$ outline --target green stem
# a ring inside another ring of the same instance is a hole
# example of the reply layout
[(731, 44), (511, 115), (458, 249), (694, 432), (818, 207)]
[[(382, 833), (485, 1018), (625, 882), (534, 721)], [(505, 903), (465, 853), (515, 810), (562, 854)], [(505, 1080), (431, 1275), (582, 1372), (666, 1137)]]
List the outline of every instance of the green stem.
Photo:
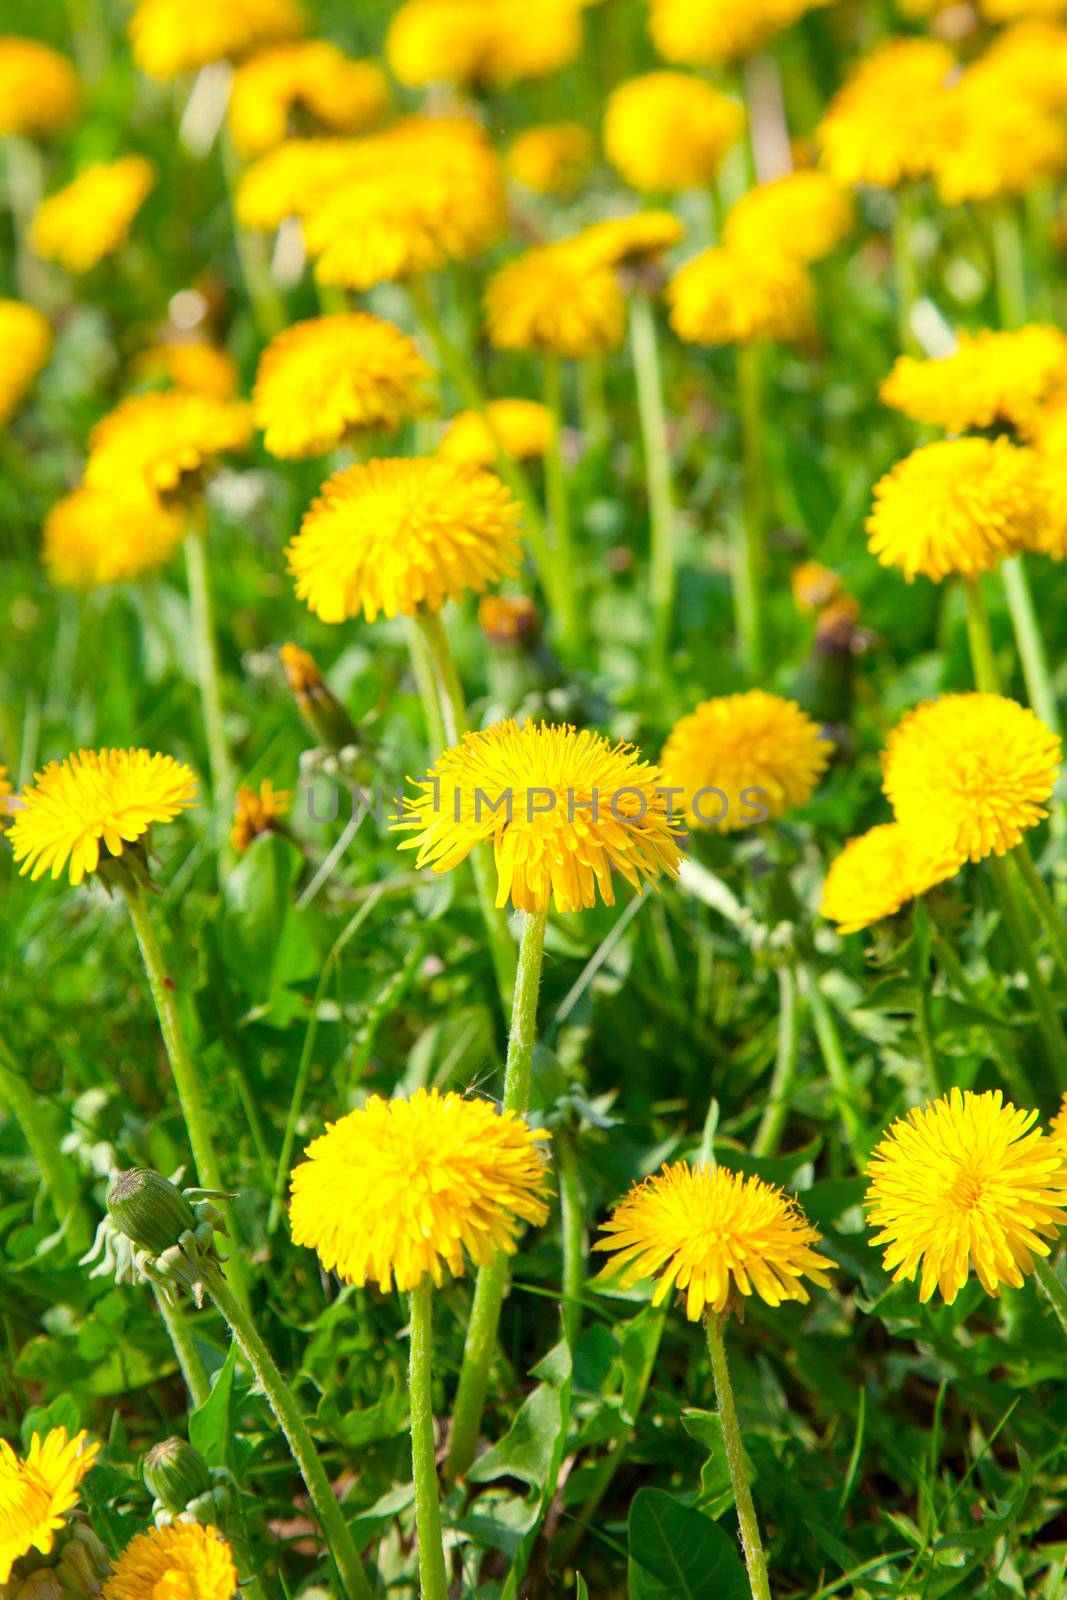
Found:
[(223, 718), (218, 658), (206, 553), (206, 537), (197, 527), (191, 527), (185, 538), (185, 553), (195, 657), (216, 813), (224, 818), (231, 804), (234, 791), (233, 771)]
[(863, 1149), (864, 1136), (848, 1066), (833, 1013), (821, 989), (816, 971), (808, 962), (798, 961), (797, 967), (811, 1014), (817, 1040), (849, 1148), (857, 1158)]
[[(162, 952), (143, 889), (131, 887), (124, 891), (131, 919), (155, 1006), (162, 1036), (192, 1151), (198, 1186), (223, 1193), (225, 1188), (210, 1130), (203, 1081), (184, 1034), (173, 983), (168, 975)], [(221, 1199), (218, 1203), (226, 1219), (233, 1245), (227, 1265), (227, 1276), (242, 1299), (247, 1301), (248, 1293), (232, 1208), (228, 1199)]]
[(579, 401), (583, 432), (587, 451), (594, 455), (604, 449), (610, 437), (610, 427), (605, 392), (604, 369), (604, 356), (598, 352), (587, 357), (578, 365)]
[[(479, 1269), (464, 1348), (464, 1353), (453, 1413), (452, 1433), (446, 1472), (450, 1481), (463, 1475), (473, 1461), (480, 1429), (491, 1362), (495, 1351), (499, 1318), (507, 1283), (508, 1258), (500, 1252), (490, 1264)], [(528, 1109), (538, 1000), (547, 918), (547, 913), (524, 913), (506, 1062), (503, 1107), (523, 1115)]]
[(470, 727), (464, 693), (453, 654), (439, 611), (431, 611), (420, 607), (415, 617), (415, 625), (422, 639), (433, 674), (445, 740), (448, 746), (457, 746)]
[(648, 486), (651, 533), (650, 596), (653, 618), (655, 659), (661, 669), (665, 666), (673, 626), (677, 573), (676, 527), (670, 455), (668, 444), (655, 314), (649, 297), (637, 289), (630, 298), (630, 338)]
[(1051, 1304), (1064, 1334), (1067, 1335), (1067, 1292), (1047, 1258), (1037, 1255), (1035, 1259), (1035, 1275), (1039, 1286)]
[(36, 1163), (58, 1222), (66, 1230), (74, 1251), (83, 1252), (92, 1240), (93, 1230), (79, 1190), (75, 1166), (64, 1157), (43, 1113), (42, 1103), (13, 1064), (14, 1058), (5, 1047), (0, 1054), (0, 1101), (17, 1124)]
[(715, 1391), (740, 1534), (748, 1574), (752, 1600), (771, 1600), (768, 1571), (746, 1467), (742, 1436), (737, 1416), (720, 1319), (713, 1311), (706, 1316), (706, 1333)]
[(1000, 690), (999, 678), (994, 657), (989, 619), (980, 579), (963, 579), (967, 610), (967, 632), (973, 672), (976, 688), (983, 693), (999, 694)]
[(999, 316), (1002, 329), (1008, 330), (1020, 327), (1027, 321), (1027, 294), (1024, 250), (1016, 203), (1012, 198), (992, 202), (990, 214), (991, 235)]
[(553, 540), (550, 556), (556, 574), (559, 593), (565, 596), (563, 615), (559, 618), (561, 642), (565, 648), (572, 649), (581, 645), (583, 632), (581, 611), (576, 597), (569, 502), (561, 446), (564, 421), (561, 360), (558, 355), (547, 353), (543, 359), (543, 402), (551, 414), (550, 434), (544, 460), (546, 495)]
[(1033, 952), (1030, 933), (1012, 876), (1004, 858), (991, 854), (987, 859), (1001, 909), (1020, 966), (1028, 979), (1030, 996), (1045, 1043), (1055, 1091), (1060, 1094), (1067, 1092), (1067, 1041), (1056, 1009), (1042, 977)]
[(225, 124), (220, 131), (219, 143), (223, 175), (239, 267), (252, 308), (256, 328), (263, 340), (269, 341), (285, 327), (289, 319), (284, 300), (271, 272), (263, 238), (242, 228), (237, 215), (235, 199), (238, 184), (240, 161), (228, 128)]
[(918, 277), (911, 239), (911, 194), (902, 186), (895, 198), (892, 238), (893, 266), (896, 304), (898, 340), (902, 351), (913, 354), (919, 353), (918, 342), (912, 329), (912, 314), (919, 292)]
[(761, 379), (759, 346), (752, 342), (737, 345), (737, 377), (742, 443), (742, 516), (735, 524), (733, 585), (736, 627), (742, 659), (751, 676), (758, 677), (763, 670), (764, 652), (763, 580), (765, 561), (765, 499), (763, 489)]
[(194, 1408), (198, 1408), (206, 1401), (210, 1393), (210, 1384), (203, 1362), (197, 1349), (181, 1304), (176, 1301), (172, 1303), (157, 1285), (153, 1285), (154, 1298), (162, 1320), (166, 1328)]
[(444, 1553), (436, 1459), (435, 1430), (432, 1400), (432, 1286), (427, 1278), (410, 1296), (409, 1390), (411, 1442), (420, 1582), (422, 1600), (447, 1600), (448, 1580)]
[(426, 722), (426, 729), (432, 753), (435, 757), (445, 749), (450, 742), (446, 735), (437, 686), (433, 661), (417, 617), (407, 618), (409, 651), (413, 671)]
[(762, 1157), (771, 1157), (777, 1153), (789, 1113), (789, 1103), (796, 1077), (799, 1051), (799, 1012), (796, 975), (792, 964), (784, 962), (778, 967), (779, 1006), (777, 1056), (767, 1096), (767, 1103), (752, 1146), (752, 1154)]
[(554, 1143), (560, 1202), (563, 1266), (562, 1271), (562, 1321), (564, 1337), (572, 1356), (581, 1329), (582, 1311), (581, 1301), (585, 1283), (587, 1242), (584, 1226), (580, 1170), (574, 1138), (570, 1130), (562, 1129), (557, 1133)]
[(348, 1600), (371, 1600), (372, 1592), (352, 1537), (306, 1423), (289, 1388), (248, 1313), (214, 1268), (209, 1271), (205, 1287), (226, 1321), (238, 1345), (255, 1376), (284, 1435), (301, 1474), (339, 1574), (342, 1591)]
[(1060, 732), (1061, 723), (1046, 651), (1022, 555), (1017, 555), (1001, 563), (1000, 572), (1011, 618), (1028, 697), (1032, 708), (1053, 732)]
[(1063, 972), (1067, 976), (1067, 933), (1062, 914), (1045, 882), (1040, 876), (1025, 838), (1010, 852), (1010, 858), (1022, 882), (1041, 923), (1044, 927), (1057, 960)]

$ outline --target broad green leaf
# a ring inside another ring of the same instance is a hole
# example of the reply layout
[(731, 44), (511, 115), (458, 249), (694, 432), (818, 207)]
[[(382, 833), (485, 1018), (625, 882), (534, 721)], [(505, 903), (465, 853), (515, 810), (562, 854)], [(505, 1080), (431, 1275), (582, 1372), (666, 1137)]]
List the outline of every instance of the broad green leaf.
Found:
[(710, 1518), (683, 1505), (664, 1491), (646, 1488), (639, 1491), (631, 1504), (628, 1524), (630, 1600), (748, 1600), (750, 1592), (746, 1574), (732, 1539)]
[(237, 1346), (231, 1344), (226, 1360), (218, 1372), (208, 1398), (189, 1417), (189, 1441), (202, 1454), (209, 1467), (225, 1466), (231, 1427), (231, 1408)]

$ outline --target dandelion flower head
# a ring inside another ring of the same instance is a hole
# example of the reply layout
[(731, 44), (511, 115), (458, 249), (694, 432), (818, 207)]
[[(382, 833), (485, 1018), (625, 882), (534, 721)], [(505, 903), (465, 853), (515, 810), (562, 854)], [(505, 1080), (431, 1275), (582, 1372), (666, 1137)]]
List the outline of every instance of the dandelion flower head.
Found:
[[(994, 38), (985, 51), (982, 60), (987, 70), (994, 71), (1008, 93), (1055, 116), (1067, 113), (1067, 28), (1060, 23), (1029, 16), (1005, 28)], [(1058, 3), (1057, 14), (1062, 17), (1065, 7)]]
[(50, 322), (37, 308), (16, 300), (0, 299), (0, 347), (4, 352), (4, 361), (0, 376), (0, 426), (5, 426), (15, 414), (38, 374), (46, 363), (52, 347), (53, 337)]
[(842, 184), (894, 188), (902, 183), (931, 175), (939, 150), (948, 143), (954, 119), (946, 86), (956, 64), (951, 50), (938, 40), (915, 37), (894, 39), (878, 48), (859, 65), (831, 103), (817, 131), (824, 167)]
[(745, 120), (743, 108), (701, 79), (673, 71), (658, 71), (627, 80), (612, 92), (607, 103), (603, 127), (604, 150), (609, 160), (628, 184), (641, 191), (671, 193), (710, 183), (726, 154), (742, 133)]
[(1067, 335), (1049, 325), (1032, 324), (1015, 331), (982, 330), (976, 334), (960, 333), (955, 352), (938, 360), (900, 356), (879, 390), (883, 402), (917, 421), (937, 426), (955, 434), (968, 429), (1011, 428), (1025, 437), (1032, 434), (1049, 399), (1067, 387)]
[(452, 419), (438, 447), (439, 454), (450, 460), (476, 466), (493, 467), (500, 451), (516, 461), (543, 457), (551, 439), (553, 424), (551, 412), (540, 402), (519, 398), (505, 398), (488, 402), (484, 413), (472, 410), (462, 412)]
[(1013, 68), (995, 60), (974, 63), (945, 97), (950, 115), (949, 133), (937, 145), (932, 166), (939, 197), (945, 205), (1022, 195), (1037, 181), (1062, 173), (1067, 165), (1067, 135), (1063, 127), (1061, 111), (1020, 95)]
[(241, 174), (235, 197), (235, 211), (242, 226), (253, 231), (273, 231), (289, 218), (307, 216), (323, 203), (326, 196), (350, 177), (367, 169), (366, 140), (323, 137), (315, 139), (289, 139), (248, 166)]
[(851, 194), (828, 173), (812, 169), (798, 171), (750, 190), (729, 210), (723, 234), (725, 245), (747, 255), (758, 256), (775, 253), (785, 254), (807, 264), (828, 256), (849, 231), (852, 221)]
[(615, 267), (652, 261), (680, 242), (684, 234), (684, 224), (672, 213), (665, 210), (646, 210), (624, 216), (612, 217), (590, 224), (569, 242), (570, 248), (581, 255), (590, 265)]
[(138, 0), (128, 26), (135, 62), (145, 73), (164, 81), (220, 60), (240, 58), (261, 47), (298, 36), (304, 28), (304, 14), (296, 0)]
[(294, 119), (305, 119), (319, 131), (334, 134), (356, 134), (379, 122), (388, 107), (388, 87), (382, 70), (373, 62), (352, 59), (334, 45), (324, 40), (298, 40), (265, 48), (238, 66), (234, 74), (228, 111), (234, 142), (245, 156), (257, 156), (282, 144), (292, 130)]
[(619, 347), (625, 334), (626, 300), (610, 267), (591, 265), (569, 241), (531, 249), (499, 269), (488, 282), (484, 298), (486, 327), (490, 343), (498, 350), (547, 352), (578, 359)]
[(823, 891), (819, 915), (838, 924), (840, 934), (852, 934), (896, 914), (905, 904), (955, 875), (962, 864), (962, 857), (943, 844), (939, 848), (925, 835), (894, 822), (878, 825), (848, 842), (829, 867)]
[(709, 248), (682, 267), (667, 285), (670, 323), (676, 334), (686, 342), (710, 345), (753, 342), (763, 340), (786, 342), (800, 340), (811, 331), (813, 294), (810, 276), (802, 263), (787, 254), (751, 255), (723, 246)]
[(155, 174), (151, 164), (139, 155), (129, 155), (113, 161), (92, 163), (63, 189), (41, 202), (30, 231), (34, 249), (45, 259), (56, 261), (71, 273), (85, 273), (126, 242), (134, 217), (155, 182)]
[(181, 541), (184, 531), (181, 517), (146, 488), (133, 484), (100, 489), (84, 486), (63, 497), (50, 510), (44, 522), (42, 557), (53, 584), (64, 587), (89, 588), (137, 580), (154, 574), (167, 563)]
[(672, 64), (695, 66), (718, 65), (747, 57), (757, 51), (812, 7), (812, 0), (699, 0), (650, 0), (649, 30), (657, 53)]
[(68, 59), (37, 40), (4, 34), (0, 39), (0, 138), (12, 134), (28, 136), (52, 134), (68, 126), (77, 116), (81, 99), (77, 74), (73, 65)]
[(507, 170), (514, 180), (537, 194), (569, 196), (579, 188), (593, 161), (593, 141), (587, 129), (578, 122), (561, 122), (532, 127), (519, 134), (509, 147), (506, 157)]
[(238, 1577), (232, 1549), (215, 1527), (177, 1520), (165, 1527), (154, 1527), (134, 1537), (115, 1563), (103, 1589), (103, 1600), (195, 1600), (232, 1600), (237, 1593)]
[(291, 796), (288, 791), (275, 789), (269, 779), (263, 779), (258, 790), (245, 785), (239, 787), (236, 798), (234, 819), (230, 837), (234, 850), (239, 854), (245, 853), (256, 838), (265, 833), (277, 831), (279, 820), (290, 808)]
[(15, 1563), (33, 1549), (46, 1556), (52, 1552), (56, 1534), (64, 1527), (68, 1513), (77, 1506), (79, 1486), (95, 1462), (99, 1446), (87, 1443), (84, 1430), (70, 1440), (64, 1427), (49, 1430), (43, 1438), (35, 1431), (27, 1455), (21, 1459), (4, 1440), (0, 1440), (0, 1585), (8, 1584)]
[(239, 374), (236, 362), (228, 352), (203, 339), (165, 339), (142, 353), (137, 362), (137, 372), (150, 380), (160, 380), (177, 388), (203, 394), (222, 401), (233, 399), (239, 387)]
[(394, 14), (386, 37), (385, 52), (394, 75), (402, 84), (418, 87), (443, 81), (466, 87), (483, 86), (502, 87), (520, 80), (543, 77), (556, 71), (577, 57), (581, 44), (581, 15), (583, 0), (539, 0), (534, 26), (525, 0), (407, 0)]
[(162, 496), (184, 488), (183, 480), (209, 469), (223, 453), (241, 450), (249, 444), (252, 432), (250, 409), (243, 402), (221, 402), (204, 394), (176, 390), (127, 398), (97, 424), (90, 436), (90, 454), (84, 479), (89, 486), (102, 488), (143, 486)]

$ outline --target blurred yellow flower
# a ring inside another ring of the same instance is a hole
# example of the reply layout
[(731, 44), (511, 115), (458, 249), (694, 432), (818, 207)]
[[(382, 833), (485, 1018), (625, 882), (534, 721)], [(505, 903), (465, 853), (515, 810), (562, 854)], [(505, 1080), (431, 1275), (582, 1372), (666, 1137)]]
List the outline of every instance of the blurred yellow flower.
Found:
[(875, 826), (848, 842), (829, 867), (823, 890), (819, 915), (838, 924), (841, 935), (856, 932), (895, 914), (902, 906), (958, 873), (963, 859), (947, 847), (936, 848), (927, 835), (894, 822)]
[(825, 167), (840, 182), (890, 188), (929, 175), (950, 136), (954, 120), (947, 84), (956, 64), (951, 50), (938, 40), (915, 37), (889, 40), (861, 62), (831, 103), (816, 132)]
[(569, 196), (579, 188), (593, 161), (593, 142), (591, 134), (580, 124), (573, 121), (532, 127), (518, 135), (509, 147), (506, 158), (507, 171), (519, 183), (539, 194)]
[(614, 744), (589, 729), (507, 721), (464, 737), (462, 743), (443, 752), (407, 804), (407, 818), (395, 826), (416, 831), (400, 848), (417, 850), (416, 865), (441, 873), (456, 867), (480, 842), (492, 842), (497, 874), (497, 905), (540, 914), (553, 903), (560, 913), (594, 906), (598, 893), (606, 905), (614, 904), (613, 872), (617, 872), (637, 891), (663, 873), (676, 877), (681, 859), (658, 769), (640, 758), (631, 745)]
[(81, 99), (77, 72), (69, 60), (37, 40), (4, 34), (0, 39), (0, 137), (11, 135), (46, 135), (68, 127), (78, 114)]
[(604, 115), (603, 137), (606, 156), (626, 181), (639, 190), (668, 193), (709, 184), (727, 152), (742, 134), (746, 118), (742, 107), (699, 78), (671, 71), (658, 71), (628, 80), (611, 92)]
[(283, 143), (291, 132), (294, 120), (308, 120), (316, 131), (353, 135), (371, 126), (384, 115), (388, 105), (388, 86), (382, 70), (372, 61), (354, 60), (326, 40), (295, 40), (262, 50), (238, 66), (234, 72), (228, 115), (235, 144), (245, 156), (257, 156)]
[(734, 1295), (748, 1297), (754, 1292), (772, 1308), (786, 1301), (808, 1302), (809, 1294), (803, 1278), (825, 1288), (834, 1263), (814, 1249), (821, 1237), (792, 1197), (757, 1177), (739, 1174), (725, 1168), (676, 1162), (635, 1186), (615, 1207), (594, 1249), (613, 1253), (606, 1273), (619, 1272), (626, 1288), (647, 1277), (656, 1279), (651, 1303), (661, 1305), (675, 1289), (684, 1294), (686, 1318), (697, 1322), (706, 1311), (723, 1313)]
[(286, 551), (298, 596), (325, 622), (338, 623), (361, 613), (372, 623), (378, 616), (413, 615), (420, 605), (436, 611), (469, 590), (478, 593), (516, 568), (519, 507), (494, 474), (435, 457), (382, 459), (351, 467), (330, 477), (303, 519), (299, 532)]
[(64, 1528), (68, 1514), (77, 1506), (80, 1483), (93, 1466), (100, 1446), (88, 1443), (84, 1430), (69, 1440), (65, 1427), (51, 1429), (43, 1438), (35, 1431), (25, 1458), (19, 1458), (4, 1439), (0, 1444), (0, 1586), (9, 1583), (15, 1562), (33, 1549), (46, 1556), (52, 1551), (57, 1533)]
[(0, 299), (0, 347), (5, 355), (0, 370), (0, 427), (6, 426), (16, 413), (38, 374), (44, 366), (51, 351), (53, 339), (51, 326), (47, 318), (36, 308), (16, 300)]
[(255, 425), (264, 431), (265, 448), (276, 457), (291, 459), (322, 454), (361, 431), (394, 431), (402, 421), (426, 409), (426, 381), (433, 375), (411, 339), (392, 324), (362, 312), (313, 318), (289, 327), (271, 341), (260, 357), (252, 403)]
[(980, 61), (968, 69), (947, 96), (952, 118), (949, 134), (938, 146), (932, 166), (940, 199), (947, 205), (1023, 194), (1037, 181), (1062, 173), (1067, 165), (1067, 136), (1059, 108), (1050, 109), (1020, 95), (1010, 66), (1005, 70), (995, 60), (989, 63)]
[(140, 839), (153, 823), (170, 822), (183, 810), (195, 804), (196, 778), (190, 769), (172, 758), (142, 749), (107, 749), (97, 752), (82, 749), (61, 762), (51, 760), (19, 797), (19, 808), (8, 834), (22, 876), (29, 872), (35, 881), (50, 869), (52, 880), (60, 877), (69, 860), (69, 882), (75, 886), (100, 865), (101, 844), (108, 855), (120, 858), (126, 845)]
[(493, 467), (500, 450), (513, 459), (521, 460), (543, 456), (550, 442), (553, 425), (551, 413), (542, 403), (530, 400), (505, 398), (488, 402), (484, 413), (471, 410), (462, 412), (452, 419), (438, 446), (438, 454), (451, 460), (476, 466)]
[(291, 217), (308, 215), (337, 187), (348, 177), (365, 171), (368, 165), (365, 140), (320, 138), (316, 139), (290, 139), (249, 166), (242, 174), (236, 191), (235, 210), (241, 226), (254, 231), (271, 231)]
[(953, 573), (972, 580), (1028, 545), (1039, 543), (1051, 516), (1049, 492), (1036, 452), (1001, 438), (966, 438), (935, 442), (915, 450), (874, 485), (874, 507), (867, 521), (868, 547), (883, 566), (898, 566), (910, 583), (918, 573), (938, 581)]
[(102, 1591), (103, 1600), (194, 1600), (232, 1600), (237, 1593), (238, 1577), (232, 1549), (216, 1528), (197, 1523), (177, 1520), (164, 1527), (154, 1527), (132, 1539), (114, 1565)]
[[(995, 73), (1007, 92), (1022, 101), (1052, 114), (1067, 113), (1067, 28), (1060, 23), (1028, 17), (1007, 27), (993, 38), (981, 58), (986, 68)], [(1067, 8), (1062, 2), (1056, 9), (1061, 16)]]
[(84, 169), (69, 185), (42, 201), (31, 226), (31, 241), (38, 254), (63, 266), (70, 273), (84, 273), (121, 247), (127, 239), (133, 219), (155, 181), (154, 168), (141, 156), (129, 155), (110, 162), (97, 162)]
[(138, 0), (128, 26), (135, 63), (147, 74), (165, 80), (223, 59), (236, 59), (260, 47), (298, 36), (303, 30), (305, 16), (297, 0)]
[(290, 1220), (294, 1244), (315, 1248), (324, 1269), (355, 1285), (377, 1284), (381, 1291), (417, 1289), (428, 1277), (439, 1286), (447, 1273), (462, 1277), (468, 1262), (485, 1266), (500, 1252), (513, 1253), (522, 1222), (539, 1225), (547, 1221), (548, 1167), (540, 1145), (549, 1134), (531, 1128), (512, 1111), (499, 1112), (490, 1102), (421, 1088), (411, 1098), (370, 1096), (365, 1105), (342, 1118), (306, 1148), (306, 1160), (293, 1169)]
[(1060, 1106), (1050, 1123), (1050, 1135), (1063, 1145), (1067, 1146), (1067, 1093), (1062, 1097)]
[(526, 0), (405, 0), (391, 20), (384, 47), (391, 70), (401, 83), (415, 87), (443, 81), (467, 87), (479, 85), (502, 86), (523, 79), (546, 76), (572, 61), (580, 50), (582, 0), (539, 0), (534, 26)]
[(168, 380), (174, 387), (206, 395), (221, 401), (233, 399), (238, 390), (239, 374), (236, 362), (230, 354), (204, 340), (166, 340), (143, 352), (136, 362), (136, 370), (147, 378)]
[(991, 854), (1002, 855), (1019, 843), (1025, 832), (1045, 818), (1061, 762), (1061, 740), (1031, 710), (995, 693), (951, 694), (925, 704), (907, 715), (889, 736), (883, 759), (883, 787), (898, 822), (941, 847), (943, 842), (969, 860), (978, 861)]
[(1013, 22), (1019, 19), (1062, 17), (1067, 13), (1067, 0), (980, 0), (979, 9), (984, 19), (992, 23)]
[(95, 488), (127, 488), (142, 485), (162, 496), (183, 489), (192, 475), (208, 470), (221, 454), (246, 448), (253, 434), (250, 408), (243, 402), (217, 400), (207, 395), (179, 390), (128, 397), (98, 423), (89, 437), (90, 453), (85, 472), (85, 484)]
[(133, 483), (105, 489), (82, 487), (62, 498), (50, 510), (44, 522), (42, 559), (54, 585), (86, 588), (135, 580), (155, 574), (170, 558), (184, 535), (181, 517), (163, 506), (155, 494)]
[(589, 265), (580, 251), (567, 242), (534, 248), (505, 264), (489, 279), (484, 296), (486, 329), (490, 343), (498, 350), (540, 351), (579, 359), (620, 346), (625, 332), (626, 304), (614, 272), (606, 267)]
[(833, 743), (795, 702), (760, 690), (706, 699), (675, 725), (665, 744), (659, 761), (667, 783), (681, 793), (681, 804), (692, 827), (714, 827), (720, 834), (740, 831), (767, 817), (778, 818), (791, 808), (806, 803), (829, 762)]
[(650, 0), (649, 30), (657, 53), (672, 64), (695, 66), (718, 65), (751, 55), (821, 0), (703, 0)]
[(525, 646), (535, 641), (540, 634), (540, 618), (532, 600), (526, 596), (485, 595), (479, 602), (478, 613), (479, 625), (490, 644), (499, 647)]
[(799, 171), (752, 189), (736, 203), (727, 215), (723, 237), (726, 246), (749, 256), (768, 254), (788, 255), (804, 263), (816, 262), (831, 253), (853, 225), (850, 193), (830, 175), (813, 169)]
[(925, 1304), (937, 1289), (946, 1303), (952, 1305), (973, 1270), (987, 1293), (997, 1296), (1003, 1283), (1018, 1288), (1034, 1266), (1034, 1256), (1048, 1256), (1050, 1244), (1067, 1221), (1067, 1160), (1059, 1144), (1034, 1126), (1038, 1112), (1015, 1109), (998, 1091), (977, 1094), (953, 1088), (949, 1094), (896, 1120), (877, 1147), (868, 1166), (869, 1186), (865, 1201), (874, 1246), (885, 1246), (883, 1263), (895, 1282), (919, 1280), (919, 1300)]
[(976, 335), (960, 332), (955, 352), (937, 360), (900, 356), (879, 390), (882, 401), (916, 420), (956, 433), (968, 429), (997, 429), (1009, 427), (1026, 436), (1037, 429), (1043, 408), (1060, 391), (1067, 389), (1067, 335), (1051, 325), (1032, 324), (1017, 331), (979, 331)]
[(813, 613), (839, 599), (843, 592), (842, 581), (836, 572), (815, 561), (802, 562), (793, 570), (790, 579), (794, 602), (801, 613)]
[(287, 790), (275, 790), (269, 779), (263, 779), (258, 790), (245, 785), (239, 787), (236, 795), (234, 819), (230, 836), (232, 846), (238, 854), (244, 854), (259, 835), (278, 830), (278, 819), (290, 809), (291, 795)]
[(684, 235), (684, 225), (672, 212), (647, 209), (630, 215), (608, 218), (589, 225), (568, 242), (569, 247), (589, 264), (597, 266), (620, 266), (654, 260), (678, 243)]
[(812, 284), (806, 267), (794, 257), (777, 253), (753, 255), (724, 247), (713, 247), (690, 261), (672, 277), (667, 287), (670, 326), (683, 341), (704, 344), (744, 343), (762, 340), (792, 341), (801, 339), (812, 330)]

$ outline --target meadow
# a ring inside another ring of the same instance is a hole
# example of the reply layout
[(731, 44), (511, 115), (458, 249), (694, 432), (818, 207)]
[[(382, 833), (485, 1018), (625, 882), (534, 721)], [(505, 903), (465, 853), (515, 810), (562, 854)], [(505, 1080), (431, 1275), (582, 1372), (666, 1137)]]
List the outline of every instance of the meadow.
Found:
[(0, 1), (0, 1597), (4, 1600), (552, 1600), (1054, 1600), (1067, 1595), (1067, 829), (1059, 743), (1067, 676), (1067, 6), (1054, 0), (127, 0)]

